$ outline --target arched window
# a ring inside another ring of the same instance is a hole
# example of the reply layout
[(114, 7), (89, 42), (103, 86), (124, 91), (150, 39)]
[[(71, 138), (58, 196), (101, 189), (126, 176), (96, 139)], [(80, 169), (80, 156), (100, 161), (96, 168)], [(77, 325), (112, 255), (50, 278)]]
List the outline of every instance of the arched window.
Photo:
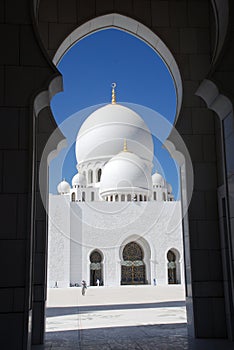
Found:
[(113, 201), (113, 196), (111, 194), (110, 199), (110, 201)]
[(174, 253), (170, 250), (169, 250), (167, 254), (168, 266), (168, 284), (175, 284), (176, 282), (176, 265), (175, 260), (176, 262), (176, 257)]
[(72, 198), (72, 202), (75, 202), (75, 192), (73, 192), (71, 198), (72, 196), (71, 200)]
[(103, 285), (103, 280), (102, 265), (102, 256), (99, 251), (95, 250), (90, 255), (90, 285), (92, 286), (99, 285)]
[(94, 171), (90, 170), (88, 172), (88, 183), (93, 183), (93, 172)]
[(144, 201), (147, 201), (147, 198), (145, 194), (144, 197)]
[(100, 182), (102, 171), (102, 169), (98, 169), (97, 176), (97, 182)]
[(143, 201), (143, 197), (141, 193), (139, 196), (139, 201)]
[(123, 193), (121, 196), (121, 201), (125, 201), (125, 195)]
[(166, 194), (167, 193), (163, 192), (163, 201), (166, 201)]
[(94, 192), (92, 190), (91, 195), (91, 201), (94, 201)]
[(82, 201), (85, 201), (85, 192), (82, 192)]
[(158, 199), (157, 198), (156, 192), (154, 192), (154, 200)]
[(128, 194), (127, 197), (127, 201), (131, 201), (131, 194)]
[(118, 201), (119, 200), (119, 196), (117, 195), (115, 195), (115, 201)]

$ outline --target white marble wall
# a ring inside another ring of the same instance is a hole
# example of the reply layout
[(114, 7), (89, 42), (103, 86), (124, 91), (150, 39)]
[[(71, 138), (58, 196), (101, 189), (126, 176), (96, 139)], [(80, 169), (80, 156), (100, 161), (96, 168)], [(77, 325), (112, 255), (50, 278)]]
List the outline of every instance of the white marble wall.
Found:
[(49, 202), (49, 224), (48, 247), (48, 287), (55, 287), (56, 283), (58, 287), (69, 287), (70, 283), (70, 251), (71, 253), (70, 244), (70, 204), (69, 197), (65, 196), (50, 195)]
[[(103, 202), (75, 202), (71, 203), (59, 196), (50, 196), (50, 210), (51, 222), (56, 222), (54, 226), (50, 225), (49, 232), (49, 285), (53, 286), (54, 280), (61, 280), (61, 273), (66, 284), (69, 276), (71, 284), (78, 283), (83, 279), (90, 283), (90, 254), (95, 248), (103, 253), (103, 277), (105, 285), (119, 285), (121, 278), (121, 266), (122, 252), (125, 245), (132, 241), (137, 241), (141, 246), (144, 252), (144, 260), (146, 267), (146, 278), (149, 283), (153, 283), (153, 278), (157, 279), (157, 284), (167, 284), (167, 251), (173, 248), (179, 252), (180, 261), (183, 261), (183, 251), (181, 217), (180, 202), (115, 202), (111, 203)], [(182, 262), (181, 275), (178, 279), (184, 283), (183, 263)], [(66, 245), (63, 254), (56, 247), (61, 247)], [(65, 275), (64, 265), (68, 271), (67, 263), (70, 267), (70, 271)]]

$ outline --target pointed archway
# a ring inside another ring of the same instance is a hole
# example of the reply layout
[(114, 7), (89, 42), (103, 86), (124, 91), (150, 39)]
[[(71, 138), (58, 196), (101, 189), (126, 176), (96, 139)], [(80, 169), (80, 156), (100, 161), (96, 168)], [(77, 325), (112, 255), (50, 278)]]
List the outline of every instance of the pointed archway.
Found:
[(103, 265), (102, 263), (103, 259), (102, 255), (98, 250), (94, 250), (90, 255), (90, 286), (95, 286), (100, 284), (103, 285)]

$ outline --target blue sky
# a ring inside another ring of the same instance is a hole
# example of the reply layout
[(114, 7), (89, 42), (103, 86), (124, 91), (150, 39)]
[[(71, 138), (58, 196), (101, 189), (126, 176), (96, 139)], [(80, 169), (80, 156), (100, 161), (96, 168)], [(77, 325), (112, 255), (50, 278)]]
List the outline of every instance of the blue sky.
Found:
[[(74, 138), (86, 117), (101, 104), (111, 103), (111, 83), (116, 82), (117, 102), (124, 103), (133, 108), (145, 119), (153, 134), (155, 149), (154, 169), (158, 168), (172, 185), (174, 194), (178, 192), (178, 179), (176, 165), (166, 150), (162, 148), (162, 144), (169, 131), (168, 126), (160, 122), (160, 114), (173, 124), (176, 108), (176, 96), (173, 81), (169, 72), (161, 58), (145, 43), (133, 36), (125, 32), (113, 29), (108, 29), (97, 32), (81, 40), (69, 50), (59, 63), (58, 68), (63, 75), (64, 91), (56, 95), (51, 102), (51, 107), (56, 121), (68, 140), (68, 148), (62, 151), (58, 157), (51, 162), (50, 169), (50, 192), (55, 193), (57, 185), (64, 177), (69, 183), (76, 172), (76, 164), (74, 144)], [(73, 122), (70, 128), (66, 123), (62, 124), (70, 115)]]

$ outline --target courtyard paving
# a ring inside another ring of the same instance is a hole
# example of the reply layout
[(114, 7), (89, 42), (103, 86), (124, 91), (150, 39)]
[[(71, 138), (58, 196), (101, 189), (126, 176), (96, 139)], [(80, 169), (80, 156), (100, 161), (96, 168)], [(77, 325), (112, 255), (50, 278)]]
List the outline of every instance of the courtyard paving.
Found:
[(233, 343), (221, 340), (196, 340), (190, 341), (187, 335), (187, 322), (186, 317), (184, 288), (178, 285), (170, 286), (132, 286), (110, 287), (89, 287), (85, 296), (81, 296), (81, 288), (53, 289), (48, 290), (46, 333), (44, 346), (34, 346), (33, 349), (68, 350), (74, 349), (87, 350), (160, 350), (187, 350), (191, 349), (202, 350), (225, 350), (234, 349)]

